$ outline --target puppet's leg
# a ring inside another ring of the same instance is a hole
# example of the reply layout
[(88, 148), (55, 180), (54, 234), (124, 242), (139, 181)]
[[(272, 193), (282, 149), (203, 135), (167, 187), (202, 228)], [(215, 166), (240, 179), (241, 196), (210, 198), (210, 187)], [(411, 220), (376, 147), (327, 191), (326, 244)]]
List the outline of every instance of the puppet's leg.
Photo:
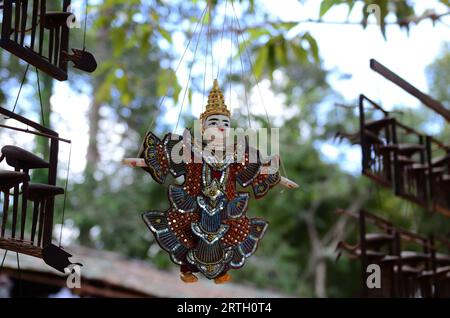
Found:
[(228, 268), (222, 272), (219, 276), (214, 279), (214, 282), (217, 284), (222, 284), (228, 282), (232, 279), (231, 275), (227, 273), (228, 269)]
[(192, 273), (195, 271), (196, 271), (192, 266), (188, 265), (181, 265), (180, 268), (180, 278), (183, 282), (188, 283), (194, 283), (198, 281), (198, 278)]
[[(144, 221), (148, 227), (153, 233), (160, 247), (169, 253), (172, 260), (177, 264), (187, 264), (186, 255), (188, 251), (188, 247), (184, 245), (177, 235), (182, 236), (185, 243), (188, 243), (189, 233), (184, 231), (180, 232), (178, 231), (174, 232), (169, 220), (173, 220), (177, 218), (179, 222), (176, 224), (182, 224), (181, 217), (177, 217), (177, 215), (169, 212), (153, 211), (149, 211), (142, 215)], [(180, 277), (183, 282), (190, 283), (196, 282), (199, 279), (192, 273), (197, 268), (192, 268), (186, 265), (181, 265), (181, 270)], [(184, 227), (188, 228), (189, 224), (187, 221)]]
[[(229, 264), (230, 269), (239, 269), (245, 264), (245, 260), (253, 254), (256, 250), (259, 242), (263, 237), (267, 227), (268, 223), (265, 219), (255, 218), (248, 219), (247, 217), (243, 216), (244, 217), (233, 219), (229, 219), (223, 222), (230, 226), (228, 231), (224, 238), (224, 243), (233, 250), (233, 258)], [(217, 279), (219, 283), (227, 278), (222, 273)]]

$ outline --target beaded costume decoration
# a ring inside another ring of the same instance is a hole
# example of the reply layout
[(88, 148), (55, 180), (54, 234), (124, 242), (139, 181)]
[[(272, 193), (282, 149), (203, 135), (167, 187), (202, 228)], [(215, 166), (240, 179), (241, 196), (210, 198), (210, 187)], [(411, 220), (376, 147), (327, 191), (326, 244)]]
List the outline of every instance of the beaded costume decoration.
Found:
[[(233, 153), (218, 160), (214, 155), (204, 153), (195, 143), (170, 133), (161, 140), (150, 131), (145, 138), (143, 150), (140, 155), (146, 162), (145, 170), (150, 173), (154, 180), (162, 184), (170, 174), (177, 178), (183, 176), (185, 181), (180, 185), (171, 184), (168, 188), (168, 196), (170, 207), (165, 211), (149, 211), (143, 214), (143, 220), (154, 235), (158, 243), (170, 256), (173, 262), (180, 265), (182, 281), (193, 282), (198, 280), (194, 273), (199, 272), (209, 279), (214, 279), (217, 284), (230, 280), (229, 270), (241, 268), (244, 264), (246, 259), (254, 253), (267, 228), (268, 222), (260, 218), (250, 218), (246, 216), (249, 200), (249, 193), (236, 190), (238, 185), (244, 188), (250, 187), (256, 199), (262, 198), (269, 190), (280, 182), (280, 174), (276, 172), (272, 174), (263, 174), (261, 170), (264, 164), (258, 150), (255, 163), (249, 160), (249, 146), (246, 147), (242, 162), (236, 162), (238, 147), (236, 145)], [(208, 105), (200, 117), (203, 123), (212, 116), (221, 115), (229, 118), (230, 112), (225, 104), (223, 95), (216, 79), (208, 99)], [(187, 142), (191, 143), (191, 158), (190, 162), (178, 162), (172, 158), (174, 147), (181, 142), (185, 147)]]

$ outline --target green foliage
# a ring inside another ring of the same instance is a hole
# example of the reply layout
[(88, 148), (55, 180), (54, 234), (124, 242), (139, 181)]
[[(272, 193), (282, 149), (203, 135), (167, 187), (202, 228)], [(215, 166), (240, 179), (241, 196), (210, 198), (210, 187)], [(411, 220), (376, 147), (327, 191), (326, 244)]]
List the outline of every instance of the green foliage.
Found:
[(427, 70), (429, 80), (429, 84), (431, 92), (433, 96), (449, 106), (450, 109), (450, 86), (447, 84), (450, 83), (450, 75), (448, 71), (450, 67), (450, 42), (443, 47), (439, 58), (430, 65)]
[[(450, 42), (448, 42), (443, 47), (439, 58), (430, 65), (429, 65), (427, 69), (428, 81), (432, 97), (440, 101), (446, 108), (450, 110), (450, 76), (448, 70), (450, 67)], [(440, 139), (448, 142), (450, 139), (450, 126), (445, 124), (442, 132), (439, 137)], [(433, 120), (436, 121), (436, 118)]]
[[(263, 27), (249, 28), (249, 38), (246, 44), (251, 43), (261, 43), (253, 46), (256, 53), (255, 72), (258, 78), (266, 74), (272, 79), (273, 72), (279, 68), (299, 61), (303, 62), (307, 61), (318, 63), (319, 59), (318, 45), (312, 35), (308, 32), (298, 33), (293, 35), (288, 33), (302, 22), (269, 22)], [(417, 13), (415, 12), (413, 4), (406, 0), (363, 0), (362, 12), (363, 18), (360, 24), (366, 29), (369, 17), (373, 13), (379, 13), (379, 28), (384, 38), (386, 38), (387, 16), (392, 12), (395, 16), (397, 25), (409, 31), (410, 26), (417, 18)], [(334, 7), (340, 5), (344, 5), (348, 7), (348, 16), (353, 11), (356, 1), (350, 0), (322, 0), (319, 13), (320, 20)], [(378, 9), (374, 10), (375, 5)]]
[(319, 63), (319, 55), (318, 46), (316, 41), (309, 32), (304, 32), (291, 39), (287, 39), (281, 34), (271, 37), (263, 44), (254, 48), (256, 52), (256, 58), (254, 66), (255, 75), (259, 80), (266, 72), (272, 80), (273, 72), (280, 67), (285, 67), (294, 63), (305, 63), (309, 62), (314, 63)]
[[(379, 26), (381, 32), (384, 38), (386, 38), (386, 19), (390, 12), (395, 15), (396, 19), (395, 23), (399, 26), (406, 29), (408, 32), (410, 25), (415, 22), (413, 18), (422, 15), (417, 13), (414, 8), (414, 4), (410, 1), (406, 0), (362, 0), (361, 2), (365, 4), (362, 9), (363, 19), (361, 23), (364, 28), (367, 27), (369, 16), (373, 13), (379, 12), (380, 21)], [(339, 5), (344, 5), (348, 6), (349, 16), (354, 8), (354, 5), (359, 1), (349, 0), (322, 0), (320, 8), (320, 19), (332, 8)], [(448, 5), (448, 0), (441, 0), (442, 3)], [(375, 5), (379, 8), (372, 12)]]
[(323, 0), (321, 3), (319, 16), (322, 17), (334, 6), (338, 4), (342, 4), (343, 1), (341, 0)]

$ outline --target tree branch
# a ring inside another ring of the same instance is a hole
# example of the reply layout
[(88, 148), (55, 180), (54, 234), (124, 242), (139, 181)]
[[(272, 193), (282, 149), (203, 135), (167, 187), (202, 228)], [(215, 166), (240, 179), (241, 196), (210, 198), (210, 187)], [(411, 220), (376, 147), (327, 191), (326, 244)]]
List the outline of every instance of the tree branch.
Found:
[[(249, 30), (253, 30), (265, 28), (269, 25), (273, 26), (280, 25), (289, 25), (287, 24), (296, 25), (308, 23), (318, 24), (341, 25), (362, 25), (362, 21), (328, 21), (320, 19), (304, 19), (306, 20), (290, 21), (278, 21), (266, 22), (245, 27), (239, 28), (235, 27), (229, 28), (224, 28), (225, 32), (232, 32), (240, 34), (245, 33)], [(450, 11), (448, 12), (438, 14), (434, 12), (430, 12), (419, 16), (413, 16), (395, 21), (391, 21), (385, 22), (385, 25), (392, 25), (405, 26), (411, 23), (417, 24), (425, 20), (431, 19), (434, 22), (440, 20), (444, 17), (450, 16)], [(212, 34), (222, 33), (222, 28), (218, 29), (211, 29), (210, 32)], [(369, 23), (366, 25), (377, 25), (377, 23)]]
[(311, 206), (308, 210), (304, 217), (305, 222), (309, 238), (310, 238), (311, 247), (313, 250), (319, 248), (321, 243), (316, 227), (315, 228), (314, 217), (316, 212), (322, 201), (318, 200), (313, 202)]
[[(322, 240), (322, 244), (325, 246), (335, 245), (336, 244), (343, 239), (343, 235), (345, 227), (348, 221), (348, 216), (341, 216), (332, 228), (332, 229), (325, 234)], [(361, 195), (354, 201), (352, 203), (346, 210), (351, 213), (357, 213), (361, 208), (365, 202), (368, 198), (368, 196), (365, 192), (365, 194)]]

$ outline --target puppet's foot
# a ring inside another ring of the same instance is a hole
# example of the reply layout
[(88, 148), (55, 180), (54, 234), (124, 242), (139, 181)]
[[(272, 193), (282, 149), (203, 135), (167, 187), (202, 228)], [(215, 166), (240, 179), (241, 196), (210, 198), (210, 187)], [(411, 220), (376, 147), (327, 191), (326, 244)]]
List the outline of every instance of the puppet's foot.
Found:
[(231, 279), (231, 275), (227, 274), (229, 273), (225, 273), (215, 278), (214, 281), (217, 284), (222, 284), (230, 281)]
[(185, 283), (194, 283), (198, 281), (198, 279), (193, 273), (189, 272), (181, 272), (180, 275), (181, 280)]

